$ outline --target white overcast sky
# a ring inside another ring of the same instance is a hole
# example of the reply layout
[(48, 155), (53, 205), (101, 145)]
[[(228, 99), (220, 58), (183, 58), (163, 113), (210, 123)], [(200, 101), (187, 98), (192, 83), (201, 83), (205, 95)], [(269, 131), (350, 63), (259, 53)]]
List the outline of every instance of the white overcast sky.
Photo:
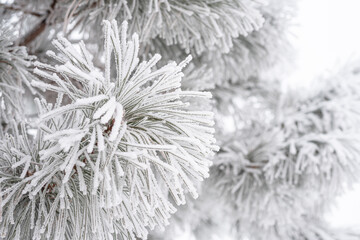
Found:
[(351, 59), (360, 58), (360, 0), (298, 0), (299, 11), (297, 22), (298, 26), (293, 31), (297, 37), (296, 48), (298, 55), (298, 62), (297, 69), (291, 79), (302, 85), (307, 85), (318, 75), (324, 73), (324, 71), (331, 71)]
[[(296, 86), (309, 87), (315, 80), (317, 76), (327, 72), (335, 71), (340, 66), (354, 59), (360, 59), (360, 0), (299, 0), (298, 26), (295, 32), (297, 36), (296, 49), (298, 53), (298, 60), (296, 69), (290, 80), (290, 84)], [(337, 199), (337, 206), (327, 216), (327, 220), (335, 227), (354, 227), (360, 229), (360, 185), (358, 184), (344, 195)]]

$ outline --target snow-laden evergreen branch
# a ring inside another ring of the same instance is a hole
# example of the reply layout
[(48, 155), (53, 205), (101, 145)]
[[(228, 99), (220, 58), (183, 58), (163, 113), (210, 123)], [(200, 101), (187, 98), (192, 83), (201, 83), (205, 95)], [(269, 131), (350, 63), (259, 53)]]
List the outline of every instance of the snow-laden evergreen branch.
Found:
[[(212, 89), (216, 88), (215, 91), (231, 85), (230, 88), (237, 84), (236, 89), (241, 91), (241, 87), (245, 88), (248, 86), (237, 86), (254, 80), (266, 81), (267, 78), (275, 79), (287, 72), (286, 67), (291, 68), (293, 62), (294, 50), (290, 45), (292, 26), (292, 20), (296, 7), (295, 1), (285, 1), (271, 0), (265, 5), (258, 9), (264, 18), (264, 23), (261, 28), (246, 35), (241, 35), (233, 38), (231, 48), (226, 53), (220, 49), (209, 48), (207, 51), (195, 54), (192, 63), (192, 77), (186, 75), (185, 79), (185, 86), (203, 89)], [(167, 44), (165, 40), (159, 37), (152, 39), (149, 47), (140, 51), (145, 55), (153, 51), (160, 52), (165, 60), (169, 59), (180, 58), (186, 55), (186, 51), (178, 44)], [(236, 90), (235, 93), (234, 98), (237, 96)], [(224, 106), (219, 106), (220, 110)]]
[[(342, 192), (344, 187), (358, 181), (360, 149), (360, 134), (357, 127), (360, 122), (360, 114), (357, 109), (360, 104), (358, 94), (360, 83), (357, 69), (347, 69), (335, 77), (329, 79), (319, 86), (312, 95), (302, 99), (296, 96), (294, 92), (287, 93), (281, 100), (276, 108), (266, 107), (273, 112), (270, 122), (261, 119), (262, 125), (245, 124), (234, 138), (223, 142), (222, 147), (214, 166), (211, 182), (220, 189), (224, 197), (238, 214), (234, 214), (234, 222), (239, 226), (239, 235), (257, 233), (261, 233), (254, 239), (268, 239), (273, 235), (273, 239), (291, 239), (293, 232), (298, 232), (296, 239), (307, 230), (301, 223), (304, 215), (315, 216), (321, 216), (322, 211), (333, 202), (328, 200)], [(249, 122), (257, 121), (250, 113)], [(261, 111), (258, 117), (265, 117)], [(327, 239), (325, 236), (318, 239)], [(247, 107), (246, 103), (241, 106)]]
[[(359, 123), (360, 113), (356, 110), (360, 104), (358, 95), (359, 79), (356, 67), (342, 72), (318, 86), (310, 96), (300, 98), (296, 93), (290, 92), (282, 96), (277, 82), (251, 82), (234, 84), (214, 90), (218, 108), (218, 128), (222, 129), (225, 124), (224, 117), (231, 116), (236, 124), (236, 134), (231, 137), (228, 132), (221, 130), (218, 136), (222, 146), (211, 172), (210, 177), (203, 187), (206, 189), (215, 187), (220, 194), (202, 194), (201, 203), (187, 206), (188, 208), (176, 214), (179, 220), (171, 227), (167, 229), (167, 233), (176, 232), (176, 227), (191, 228), (195, 234), (199, 234), (198, 230), (211, 228), (218, 229), (222, 222), (226, 223), (230, 220), (232, 226), (237, 226), (236, 240), (247, 236), (251, 239), (331, 239), (356, 239), (359, 235), (345, 231), (342, 233), (312, 222), (307, 224), (308, 220), (304, 218), (321, 217), (323, 212), (334, 202), (329, 200), (341, 193), (345, 185), (350, 185), (358, 180), (360, 136), (356, 127)], [(225, 214), (211, 215), (202, 206), (216, 202), (218, 208)], [(214, 235), (203, 233), (198, 238), (209, 238)], [(191, 221), (186, 218), (189, 213), (192, 214)], [(222, 230), (231, 235), (231, 231)]]
[[(191, 58), (189, 57), (179, 64), (172, 62), (161, 68), (153, 70), (161, 55), (156, 55), (148, 61), (139, 63), (138, 55), (139, 43), (138, 37), (135, 33), (129, 42), (127, 38), (127, 22), (122, 23), (120, 33), (116, 22), (104, 21), (105, 57), (105, 73), (100, 72), (93, 64), (91, 55), (82, 42), (76, 45), (61, 37), (53, 43), (60, 53), (47, 52), (61, 64), (53, 66), (37, 62), (34, 72), (45, 81), (33, 81), (32, 85), (43, 90), (56, 92), (59, 96), (54, 104), (47, 103), (44, 99), (38, 99), (37, 103), (40, 113), (38, 141), (25, 153), (22, 146), (15, 145), (11, 147), (12, 151), (3, 156), (2, 174), (8, 176), (2, 180), (2, 224), (5, 238), (17, 234), (21, 239), (50, 237), (52, 239), (125, 239), (146, 238), (148, 230), (157, 226), (162, 227), (167, 224), (170, 214), (176, 210), (167, 197), (168, 192), (177, 205), (185, 204), (185, 195), (188, 191), (195, 199), (198, 195), (193, 183), (194, 179), (201, 180), (209, 176), (210, 157), (217, 148), (213, 134), (212, 112), (191, 110), (188, 103), (181, 101), (185, 98), (210, 98), (211, 93), (181, 90), (182, 70)], [(6, 139), (2, 142), (6, 146), (16, 141)], [(28, 227), (18, 228), (28, 221), (32, 222)], [(29, 209), (20, 215), (20, 210)]]
[[(200, 54), (196, 54), (192, 62), (195, 70), (193, 73), (197, 80), (186, 81), (190, 87), (204, 87), (207, 89), (213, 89), (216, 84), (216, 90), (226, 87), (229, 83), (231, 89), (234, 85), (243, 84), (249, 81), (257, 80), (264, 81), (268, 78), (275, 79), (291, 69), (294, 55), (294, 50), (291, 46), (291, 32), (293, 29), (292, 18), (295, 13), (296, 5), (295, 1), (287, 1), (271, 0), (265, 5), (258, 9), (264, 18), (264, 23), (261, 28), (246, 35), (240, 35), (232, 40), (232, 46), (227, 53), (218, 49), (210, 48)], [(164, 59), (171, 59), (180, 57), (187, 54), (179, 45), (168, 45), (162, 38), (153, 38), (151, 42), (150, 51), (159, 51)], [(241, 91), (240, 87), (235, 88)], [(234, 98), (238, 94), (235, 92)]]
[[(96, 33), (100, 31), (98, 27), (102, 20), (106, 19), (110, 20), (115, 19), (119, 21), (129, 20), (129, 31), (132, 33), (137, 32), (140, 37), (140, 41), (152, 45), (151, 40), (157, 37), (164, 39), (167, 45), (179, 44), (184, 49), (188, 52), (192, 50), (200, 53), (210, 48), (214, 49), (218, 49), (222, 52), (228, 52), (232, 46), (232, 39), (241, 35), (246, 36), (251, 32), (260, 28), (264, 20), (258, 8), (264, 4), (264, 0), (227, 0), (223, 1), (203, 0), (140, 0), (128, 1), (124, 0), (116, 1), (104, 1), (100, 0), (80, 1), (55, 1), (55, 6), (50, 6), (52, 1), (34, 1), (32, 5), (33, 9), (27, 10), (49, 9), (50, 14), (46, 15), (45, 28), (53, 26), (57, 23), (63, 23), (63, 28), (56, 28), (56, 31), (63, 30), (67, 33), (71, 32), (76, 28), (84, 29), (91, 35), (90, 40), (98, 42)], [(17, 6), (23, 6), (26, 1), (22, 0), (15, 0), (12, 5)], [(44, 39), (48, 30), (43, 30), (37, 39)], [(34, 21), (32, 15), (26, 18)]]
[[(292, 58), (294, 52), (290, 43), (290, 36), (292, 24), (292, 20), (295, 14), (296, 4), (294, 0), (270, 0), (267, 5), (259, 9), (265, 20), (263, 26), (257, 31), (255, 31), (246, 36), (241, 35), (233, 40), (233, 46), (229, 52), (225, 54), (215, 51), (208, 51), (203, 62), (207, 62), (208, 66), (213, 69), (215, 81), (221, 86), (225, 83), (229, 81), (233, 83), (247, 81), (251, 78), (262, 78), (269, 71), (274, 72), (278, 66), (282, 67), (280, 71), (283, 73), (287, 67), (291, 67)], [(277, 78), (274, 74), (270, 77)]]
[(237, 1), (231, 0), (221, 1), (203, 0), (199, 1), (187, 0), (176, 1), (172, 0), (157, 0), (135, 1), (131, 2), (125, 1), (120, 1), (115, 4), (101, 2), (94, 8), (93, 6), (98, 0), (94, 0), (84, 4), (72, 5), (68, 10), (81, 13), (74, 19), (86, 23), (90, 21), (86, 16), (90, 13), (93, 18), (102, 19), (115, 18), (119, 20), (131, 19), (131, 24), (129, 28), (133, 31), (138, 32), (140, 36), (140, 40), (146, 42), (158, 36), (164, 39), (167, 45), (180, 44), (185, 51), (195, 50), (198, 54), (209, 48), (217, 48), (224, 52), (228, 52), (232, 45), (232, 38), (242, 35), (246, 36), (250, 32), (259, 29), (263, 23), (263, 19), (258, 9), (263, 3), (258, 0), (245, 0)]

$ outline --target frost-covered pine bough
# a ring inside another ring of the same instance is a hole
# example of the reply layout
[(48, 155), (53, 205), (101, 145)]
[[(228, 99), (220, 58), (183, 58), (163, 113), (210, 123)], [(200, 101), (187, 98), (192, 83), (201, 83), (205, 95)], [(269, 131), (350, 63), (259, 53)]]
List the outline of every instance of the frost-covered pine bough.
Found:
[[(230, 84), (230, 88), (240, 83), (246, 84), (249, 81), (268, 81), (267, 78), (275, 79), (280, 76), (290, 71), (293, 62), (294, 50), (291, 45), (291, 34), (293, 25), (293, 18), (296, 12), (296, 0), (270, 0), (264, 5), (255, 5), (262, 18), (260, 26), (249, 31), (245, 34), (233, 33), (231, 41), (225, 48), (222, 44), (220, 48), (206, 45), (206, 41), (201, 44), (208, 48), (203, 51), (197, 51), (193, 48), (190, 48), (194, 58), (189, 69), (193, 70), (191, 74), (186, 74), (186, 86), (198, 88), (215, 89), (224, 87)], [(187, 50), (182, 47), (177, 43), (167, 44), (166, 40), (160, 37), (154, 36), (149, 45), (151, 51), (159, 51), (164, 59), (176, 59), (187, 54)], [(247, 8), (243, 9), (235, 4), (231, 7), (236, 8), (235, 12), (244, 11), (245, 14), (254, 18), (253, 12), (249, 12)], [(228, 27), (227, 17), (224, 12), (217, 20), (220, 24), (224, 24)], [(205, 34), (212, 34), (217, 31), (211, 30), (208, 25), (208, 30)], [(224, 1), (218, 1), (220, 9), (221, 4), (230, 5)], [(245, 88), (247, 86), (241, 85), (237, 89)], [(224, 36), (228, 33), (225, 32), (218, 36)], [(248, 7), (254, 6), (254, 4), (249, 4)], [(192, 74), (196, 79), (190, 77)], [(215, 46), (220, 45), (215, 42)], [(209, 8), (214, 5), (210, 4)], [(242, 1), (238, 1), (240, 5)], [(189, 21), (194, 19), (189, 18)]]
[[(223, 206), (239, 213), (231, 216), (238, 229), (238, 238), (249, 235), (253, 239), (336, 239), (358, 239), (359, 235), (346, 230), (338, 231), (330, 228), (322, 219), (323, 214), (334, 202), (334, 197), (342, 193), (345, 186), (351, 186), (354, 182), (358, 182), (360, 147), (360, 134), (357, 128), (360, 122), (360, 115), (357, 109), (360, 104), (358, 93), (360, 85), (358, 70), (354, 67), (343, 71), (337, 75), (321, 83), (310, 96), (301, 97), (290, 91), (279, 99), (275, 108), (268, 107), (273, 113), (273, 120), (266, 124), (263, 120), (263, 125), (255, 124), (249, 124), (233, 138), (223, 142), (220, 152), (212, 170), (211, 181), (222, 193), (221, 198), (228, 202), (230, 206)], [(260, 99), (256, 104), (267, 102)]]
[[(278, 82), (239, 83), (217, 88), (214, 92), (218, 107), (225, 111), (218, 111), (218, 138), (221, 148), (214, 161), (209, 178), (202, 185), (202, 191), (199, 200), (180, 208), (162, 238), (189, 229), (197, 239), (214, 239), (228, 236), (232, 239), (273, 240), (284, 239), (299, 240), (355, 240), (360, 238), (359, 233), (348, 229), (335, 229), (324, 220), (323, 216), (333, 204), (337, 196), (343, 193), (344, 188), (358, 182), (360, 137), (357, 127), (360, 122), (358, 107), (360, 103), (358, 93), (360, 85), (358, 68), (355, 64), (321, 83), (308, 95), (299, 95), (293, 92), (282, 93)], [(232, 116), (237, 128), (231, 136), (222, 126), (224, 116)], [(216, 204), (216, 211), (208, 207)], [(224, 227), (230, 225), (230, 230)], [(156, 235), (153, 239), (158, 239)]]
[[(186, 74), (187, 86), (200, 88), (208, 90), (225, 78), (236, 69), (246, 69), (241, 65), (251, 66), (259, 63), (251, 60), (253, 55), (266, 60), (264, 53), (267, 46), (254, 46), (245, 41), (238, 40), (246, 37), (253, 39), (252, 34), (262, 28), (263, 24), (270, 25), (270, 31), (262, 31), (261, 36), (268, 35), (267, 43), (272, 42), (271, 47), (272, 53), (277, 52), (272, 46), (279, 34), (272, 34), (273, 32), (281, 34), (278, 25), (270, 23), (264, 18), (265, 10), (269, 8), (264, 0), (227, 0), (223, 1), (203, 0), (143, 0), (127, 1), (123, 0), (115, 1), (92, 0), (86, 1), (47, 1), (33, 0), (30, 5), (26, 0), (16, 0), (11, 4), (0, 5), (5, 11), (2, 17), (7, 21), (14, 20), (13, 15), (24, 9), (25, 13), (19, 18), (15, 18), (14, 29), (20, 33), (20, 42), (36, 53), (39, 59), (48, 60), (44, 53), (47, 49), (51, 48), (49, 39), (59, 33), (64, 34), (70, 39), (78, 39), (79, 32), (83, 37), (86, 44), (92, 43), (95, 49), (88, 48), (95, 55), (104, 50), (102, 47), (96, 48), (102, 40), (98, 33), (101, 31), (100, 24), (103, 19), (116, 19), (120, 21), (129, 20), (129, 33), (138, 32), (140, 44), (139, 56), (146, 57), (155, 52), (160, 52), (164, 62), (175, 59), (182, 59), (191, 52), (194, 59), (188, 68), (184, 70)], [(255, 43), (264, 40), (255, 38)], [(21, 28), (22, 24), (31, 27)], [(232, 66), (228, 71), (223, 68)], [(224, 58), (219, 61), (213, 61), (218, 58)], [(247, 72), (253, 71), (246, 67)], [(250, 69), (263, 69), (254, 67)], [(235, 63), (231, 58), (236, 58)], [(251, 63), (245, 64), (250, 59)], [(229, 56), (223, 54), (229, 52)], [(207, 53), (211, 50), (211, 54)]]
[[(42, 26), (40, 42), (45, 39), (52, 29), (58, 32), (70, 33), (80, 29), (91, 34), (88, 40), (96, 43), (99, 41), (97, 33), (101, 31), (99, 25), (103, 19), (115, 19), (120, 21), (129, 20), (129, 29), (130, 33), (138, 32), (141, 43), (152, 46), (152, 40), (159, 37), (165, 41), (166, 45), (179, 45), (188, 52), (194, 49), (198, 54), (210, 49), (218, 49), (223, 52), (228, 52), (232, 46), (232, 39), (241, 35), (245, 36), (261, 27), (264, 21), (263, 17), (259, 9), (266, 2), (262, 0), (225, 0), (221, 1), (205, 0), (139, 0), (129, 1), (125, 0), (111, 1), (98, 0), (80, 1), (58, 1), (54, 0), (46, 1), (34, 0), (29, 7), (27, 0), (15, 0), (11, 6), (17, 6), (8, 9), (12, 10), (26, 6), (27, 11), (34, 14), (25, 14), (23, 19), (19, 19), (18, 22), (29, 21), (34, 25), (29, 29), (19, 29), (23, 37), (21, 41), (27, 45), (32, 42), (35, 47), (41, 47), (30, 37)], [(47, 20), (43, 23), (39, 19)]]
[[(101, 20), (110, 15), (120, 19), (129, 19), (130, 23), (129, 27), (130, 31), (134, 31), (139, 33), (141, 41), (152, 46), (152, 40), (158, 37), (164, 40), (167, 46), (178, 45), (188, 53), (192, 51), (199, 53), (212, 49), (217, 49), (223, 52), (228, 52), (233, 45), (232, 40), (240, 35), (246, 36), (251, 32), (260, 28), (265, 20), (258, 8), (266, 2), (262, 0), (225, 0), (221, 1), (205, 0), (155, 0), (135, 1), (131, 2), (123, 0), (115, 3), (101, 2), (96, 9), (93, 3), (98, 0), (92, 0), (86, 4), (72, 5), (68, 8), (68, 12), (72, 11), (74, 16), (73, 22), (79, 21), (81, 25)], [(91, 18), (87, 17), (91, 13)], [(79, 15), (75, 16), (78, 11)]]
[(34, 71), (43, 81), (33, 81), (32, 85), (42, 90), (57, 92), (56, 103), (48, 103), (43, 97), (36, 100), (40, 113), (36, 138), (33, 142), (27, 138), (24, 124), (18, 133), (18, 127), (14, 122), (13, 133), (1, 140), (1, 237), (5, 239), (125, 239), (146, 238), (148, 231), (156, 226), (162, 227), (166, 225), (170, 216), (176, 209), (167, 197), (168, 193), (177, 205), (185, 204), (185, 195), (188, 191), (195, 199), (198, 195), (193, 181), (208, 177), (210, 158), (217, 149), (213, 135), (213, 117), (211, 112), (192, 110), (188, 103), (181, 101), (185, 98), (211, 98), (211, 93), (181, 90), (182, 69), (190, 61), (190, 57), (179, 64), (171, 62), (161, 68), (154, 68), (160, 57), (157, 53), (148, 61), (139, 63), (138, 54), (139, 45), (138, 37), (135, 33), (129, 42), (127, 38), (127, 22), (122, 23), (120, 34), (116, 22), (104, 21), (104, 61), (105, 69), (104, 74), (92, 64), (92, 57), (83, 43), (72, 44), (64, 38), (52, 41), (60, 54), (49, 51), (48, 55), (58, 61), (59, 65), (53, 66), (38, 62)]

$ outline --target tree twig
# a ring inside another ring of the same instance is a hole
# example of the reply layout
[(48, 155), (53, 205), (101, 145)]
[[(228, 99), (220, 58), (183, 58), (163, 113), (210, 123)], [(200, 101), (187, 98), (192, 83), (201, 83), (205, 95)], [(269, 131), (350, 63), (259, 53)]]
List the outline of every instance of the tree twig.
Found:
[(45, 30), (47, 25), (47, 20), (50, 15), (55, 7), (57, 0), (53, 0), (49, 10), (47, 10), (47, 13), (43, 20), (36, 26), (27, 34), (25, 36), (22, 40), (19, 45), (22, 45), (27, 46)]
[(1, 7), (7, 10), (16, 11), (20, 11), (26, 14), (32, 15), (37, 17), (41, 17), (45, 15), (44, 14), (36, 12), (29, 10), (24, 9), (20, 7), (12, 5), (8, 5), (0, 3), (0, 7)]
[(30, 31), (20, 43), (19, 45), (23, 45), (26, 46), (30, 43), (39, 35), (45, 30), (46, 26), (46, 19), (48, 18), (44, 18), (35, 28)]

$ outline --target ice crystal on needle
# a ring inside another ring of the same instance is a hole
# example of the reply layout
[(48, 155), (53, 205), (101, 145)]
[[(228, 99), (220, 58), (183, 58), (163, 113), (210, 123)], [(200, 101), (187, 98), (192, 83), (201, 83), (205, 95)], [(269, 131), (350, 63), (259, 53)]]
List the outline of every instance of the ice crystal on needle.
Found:
[[(177, 205), (185, 204), (185, 195), (188, 191), (193, 197), (197, 197), (196, 189), (193, 184), (194, 179), (201, 180), (207, 177), (211, 163), (210, 158), (217, 148), (213, 134), (213, 117), (211, 112), (191, 110), (189, 104), (181, 100), (185, 97), (190, 98), (196, 97), (207, 98), (212, 96), (208, 92), (181, 91), (182, 68), (190, 61), (190, 57), (179, 64), (172, 62), (161, 68), (152, 71), (161, 55), (156, 55), (148, 61), (139, 64), (138, 53), (138, 36), (133, 34), (131, 41), (127, 41), (127, 22), (122, 23), (120, 35), (116, 21), (104, 21), (105, 46), (104, 75), (92, 62), (92, 57), (83, 44), (75, 45), (63, 38), (53, 41), (54, 45), (62, 53), (57, 55), (53, 52), (47, 53), (61, 63), (53, 66), (38, 62), (34, 72), (47, 81), (33, 81), (32, 85), (41, 89), (57, 92), (58, 96), (55, 104), (49, 104), (44, 99), (36, 100), (40, 113), (39, 129), (42, 142), (42, 146), (38, 150), (38, 160), (36, 168), (32, 165), (31, 157), (23, 153), (11, 167), (16, 168), (22, 164), (35, 170), (31, 175), (24, 170), (16, 172), (18, 184), (5, 189), (5, 197), (10, 199), (1, 205), (11, 204), (12, 209), (17, 208), (15, 200), (11, 201), (11, 196), (22, 196), (28, 204), (44, 209), (38, 214), (28, 216), (36, 226), (21, 232), (22, 237), (40, 239), (46, 236), (51, 238), (92, 239), (131, 239), (147, 237), (147, 228), (166, 225), (171, 213), (176, 210), (167, 197), (169, 193)], [(8, 237), (15, 230), (15, 226), (9, 229)], [(49, 189), (49, 183), (52, 189), (48, 195), (44, 189)]]

